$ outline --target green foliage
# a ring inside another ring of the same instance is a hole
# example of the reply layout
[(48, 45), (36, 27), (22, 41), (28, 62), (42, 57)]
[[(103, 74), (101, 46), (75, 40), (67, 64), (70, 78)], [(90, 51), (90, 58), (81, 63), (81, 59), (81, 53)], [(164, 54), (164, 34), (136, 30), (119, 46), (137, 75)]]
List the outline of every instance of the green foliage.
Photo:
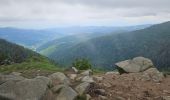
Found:
[(86, 59), (77, 59), (72, 63), (72, 67), (73, 66), (80, 70), (84, 70), (91, 69), (91, 65), (89, 61)]
[(33, 70), (41, 70), (56, 71), (61, 71), (65, 70), (56, 65), (52, 63), (47, 58), (43, 57), (32, 57), (30, 58), (29, 58), (25, 61), (21, 63), (16, 63), (9, 65), (1, 65), (0, 68), (0, 72), (9, 72), (18, 71)]
[(6, 41), (2, 39), (0, 39), (0, 72), (10, 72), (24, 70), (22, 71), (29, 70), (43, 70), (56, 71), (61, 70), (63, 69), (59, 68), (57, 64), (53, 63), (54, 62), (45, 57), (40, 55), (37, 53), (23, 47)]
[(0, 39), (0, 65), (14, 63), (20, 63), (24, 61), (28, 58), (34, 56), (40, 56), (40, 55), (30, 50), (18, 45), (14, 44), (2, 39)]
[(156, 67), (160, 69), (168, 69), (170, 66), (170, 22), (160, 24), (151, 26), (151, 27), (144, 29), (126, 33), (114, 34), (109, 35), (91, 39), (73, 46), (70, 48), (66, 48), (61, 51), (51, 54), (50, 57), (63, 64), (68, 65), (76, 58), (86, 58), (90, 59), (91, 62), (94, 67), (103, 67), (108, 70), (113, 70), (115, 66), (114, 65), (115, 63), (120, 61), (125, 60), (139, 56), (147, 57), (148, 58), (152, 60)]

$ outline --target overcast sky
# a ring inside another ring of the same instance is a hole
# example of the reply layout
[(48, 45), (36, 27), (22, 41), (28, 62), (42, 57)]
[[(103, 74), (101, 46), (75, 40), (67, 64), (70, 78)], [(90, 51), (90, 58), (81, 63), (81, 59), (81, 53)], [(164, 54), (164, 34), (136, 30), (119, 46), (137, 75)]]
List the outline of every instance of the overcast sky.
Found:
[(141, 24), (157, 23), (170, 20), (170, 0), (0, 0), (0, 26), (9, 26), (29, 28), (42, 28), (46, 27), (67, 26), (97, 26), (123, 26)]

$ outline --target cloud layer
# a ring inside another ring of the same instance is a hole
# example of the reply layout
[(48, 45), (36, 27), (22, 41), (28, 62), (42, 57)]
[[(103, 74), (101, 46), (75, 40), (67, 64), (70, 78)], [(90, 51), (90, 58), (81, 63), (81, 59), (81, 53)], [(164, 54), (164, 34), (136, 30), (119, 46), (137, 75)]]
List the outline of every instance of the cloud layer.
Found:
[(113, 25), (115, 26), (120, 25), (129, 25), (147, 23), (154, 23), (159, 22), (166, 21), (170, 19), (170, 0), (0, 0), (0, 20), (1, 26), (16, 26), (25, 26), (29, 25), (34, 27), (40, 25), (38, 26), (45, 25), (57, 26), (64, 25), (62, 26), (69, 25)]

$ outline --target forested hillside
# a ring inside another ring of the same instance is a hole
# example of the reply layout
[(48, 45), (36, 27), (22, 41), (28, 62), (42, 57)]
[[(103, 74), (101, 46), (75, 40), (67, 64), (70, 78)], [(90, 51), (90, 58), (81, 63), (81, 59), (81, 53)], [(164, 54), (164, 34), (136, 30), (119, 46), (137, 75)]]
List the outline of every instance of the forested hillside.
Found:
[[(81, 27), (73, 27), (67, 28), (60, 30), (62, 29), (56, 29), (56, 31), (60, 32), (67, 33), (68, 35), (61, 38), (58, 38), (52, 41), (50, 41), (42, 45), (36, 49), (37, 51), (46, 56), (48, 56), (56, 52), (61, 52), (66, 49), (68, 49), (80, 43), (81, 42), (87, 41), (94, 38), (104, 36), (112, 33), (117, 34), (125, 32), (128, 32), (136, 30), (143, 29), (150, 26), (151, 25), (136, 25), (138, 26), (133, 26), (117, 27), (111, 27), (97, 26)], [(71, 35), (70, 35), (68, 34), (70, 33), (75, 33)]]
[(110, 69), (114, 68), (112, 67), (116, 62), (131, 58), (138, 56), (143, 56), (152, 59), (155, 65), (160, 68), (168, 69), (170, 65), (169, 58), (170, 60), (170, 22), (160, 24), (151, 26), (151, 27), (144, 29), (126, 33), (122, 34), (115, 34), (92, 39), (89, 41), (83, 42), (72, 47), (68, 49), (63, 50), (59, 52), (53, 52), (49, 57), (65, 65), (69, 65), (74, 59), (79, 58), (87, 58), (92, 62), (94, 66), (99, 67), (106, 69)]
[(40, 55), (30, 50), (26, 49), (23, 47), (9, 42), (3, 39), (0, 39), (0, 64), (7, 63), (18, 63), (22, 62), (26, 59), (32, 56), (40, 56)]
[(6, 72), (19, 71), (42, 70), (49, 70), (53, 71), (62, 69), (57, 67), (59, 66), (58, 65), (46, 57), (43, 56), (35, 52), (18, 45), (15, 44), (7, 41), (3, 39), (0, 39), (0, 72)]

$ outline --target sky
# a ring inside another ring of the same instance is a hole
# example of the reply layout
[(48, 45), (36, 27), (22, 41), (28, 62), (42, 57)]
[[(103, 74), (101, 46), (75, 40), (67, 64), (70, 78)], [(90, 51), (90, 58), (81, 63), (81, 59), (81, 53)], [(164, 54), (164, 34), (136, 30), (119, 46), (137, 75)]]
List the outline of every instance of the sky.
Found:
[(71, 26), (126, 26), (144, 24), (149, 24), (158, 23), (166, 21), (170, 21), (170, 0), (0, 0), (0, 26), (3, 27), (11, 27), (34, 28), (45, 28), (50, 27)]

